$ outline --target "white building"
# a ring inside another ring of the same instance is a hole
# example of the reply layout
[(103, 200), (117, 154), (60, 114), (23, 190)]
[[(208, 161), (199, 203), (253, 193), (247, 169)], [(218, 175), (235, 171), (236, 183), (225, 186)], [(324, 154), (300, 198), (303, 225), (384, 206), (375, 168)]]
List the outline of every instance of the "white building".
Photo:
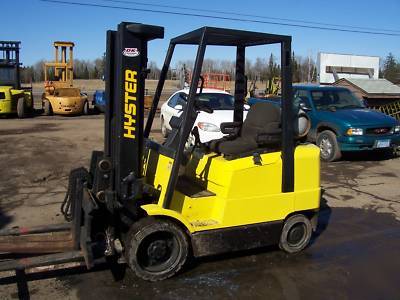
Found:
[(375, 56), (348, 55), (344, 54), (325, 53), (319, 52), (317, 59), (317, 65), (318, 79), (320, 84), (329, 84), (343, 78), (364, 79), (378, 79), (379, 73), (379, 57)]

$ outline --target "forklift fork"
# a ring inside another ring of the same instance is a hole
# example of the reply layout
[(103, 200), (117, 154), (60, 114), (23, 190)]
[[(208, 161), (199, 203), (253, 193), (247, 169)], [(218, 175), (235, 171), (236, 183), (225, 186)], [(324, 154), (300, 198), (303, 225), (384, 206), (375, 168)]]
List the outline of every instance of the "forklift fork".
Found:
[(62, 212), (69, 223), (56, 224), (45, 226), (39, 226), (27, 228), (13, 228), (0, 231), (0, 253), (5, 254), (21, 254), (40, 255), (14, 260), (6, 260), (0, 262), (0, 271), (15, 270), (59, 264), (69, 262), (84, 261), (88, 269), (92, 268), (94, 264), (91, 235), (92, 212), (97, 208), (97, 206), (88, 189), (89, 180), (89, 173), (83, 168), (73, 170), (70, 174), (67, 195), (62, 206)]

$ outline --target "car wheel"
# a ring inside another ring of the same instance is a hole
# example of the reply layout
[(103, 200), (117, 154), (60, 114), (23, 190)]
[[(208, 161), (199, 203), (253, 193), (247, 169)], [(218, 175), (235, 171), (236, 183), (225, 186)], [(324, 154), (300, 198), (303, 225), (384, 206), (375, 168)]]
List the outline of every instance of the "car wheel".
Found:
[(164, 138), (167, 138), (168, 136), (168, 131), (166, 127), (165, 122), (163, 117), (161, 117), (161, 133)]
[(127, 235), (124, 252), (127, 262), (131, 269), (135, 272), (137, 276), (145, 280), (154, 281), (158, 281), (163, 280), (172, 276), (178, 272), (186, 262), (189, 252), (189, 244), (187, 234), (176, 224), (171, 221), (163, 219), (158, 219), (151, 217), (146, 217), (133, 224)]
[(305, 216), (301, 214), (297, 214), (290, 217), (285, 221), (282, 231), (280, 239), (279, 248), (288, 253), (295, 253), (300, 251), (304, 249), (309, 243), (311, 238), (312, 232), (312, 226), (310, 220)]
[(317, 145), (320, 149), (320, 156), (322, 160), (328, 162), (332, 162), (340, 159), (341, 157), (341, 152), (338, 144), (337, 141), (335, 133), (329, 130), (325, 130), (320, 133), (317, 137), (316, 141)]

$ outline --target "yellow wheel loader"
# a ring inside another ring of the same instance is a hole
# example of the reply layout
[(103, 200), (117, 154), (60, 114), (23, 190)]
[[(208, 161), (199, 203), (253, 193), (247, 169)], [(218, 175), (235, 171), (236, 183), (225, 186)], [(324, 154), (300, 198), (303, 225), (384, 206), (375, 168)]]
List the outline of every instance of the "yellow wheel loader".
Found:
[[(84, 262), (88, 269), (110, 257), (125, 262), (142, 279), (156, 281), (171, 277), (183, 268), (188, 259), (273, 245), (278, 245), (284, 252), (295, 253), (306, 248), (316, 227), (320, 202), (320, 175), (319, 148), (314, 145), (298, 143), (296, 112), (292, 105), (291, 60), (291, 36), (209, 27), (204, 27), (171, 39), (146, 125), (144, 117), (144, 99), (148, 41), (164, 36), (164, 27), (132, 23), (120, 23), (117, 31), (107, 31), (106, 81), (105, 138), (103, 151), (93, 151), (90, 169), (81, 168), (71, 171), (68, 190), (62, 209), (68, 223), (50, 226), (0, 231), (0, 252), (41, 252), (50, 254), (0, 264), (0, 270), (20, 269), (74, 261)], [(184, 149), (189, 134), (198, 135), (198, 129), (194, 124), (199, 111), (213, 112), (202, 96), (203, 83), (201, 72), (205, 51), (209, 44), (236, 48), (235, 98), (233, 121), (221, 124), (220, 130), (227, 135), (221, 139), (202, 144), (196, 139), (195, 147), (188, 152)], [(162, 145), (149, 138), (153, 121), (175, 47), (182, 45), (197, 45), (197, 52), (189, 94), (180, 117), (171, 119), (172, 132)], [(245, 53), (247, 48), (267, 44), (277, 44), (281, 46), (282, 109), (268, 103), (254, 104), (243, 122), (244, 100), (246, 94)], [(46, 242), (37, 244), (40, 235)]]
[(44, 92), (42, 95), (42, 106), (45, 115), (50, 115), (55, 114), (64, 115), (89, 114), (89, 104), (87, 95), (82, 93), (80, 89), (73, 86), (73, 51), (74, 43), (70, 42), (56, 41), (54, 43), (55, 55), (55, 62), (49, 62), (44, 64), (45, 77)]

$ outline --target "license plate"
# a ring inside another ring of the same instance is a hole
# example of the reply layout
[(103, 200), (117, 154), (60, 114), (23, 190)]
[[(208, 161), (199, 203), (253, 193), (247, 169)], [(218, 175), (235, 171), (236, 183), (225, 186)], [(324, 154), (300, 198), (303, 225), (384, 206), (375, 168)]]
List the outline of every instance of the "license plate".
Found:
[(388, 139), (384, 139), (386, 140), (377, 140), (375, 144), (375, 148), (385, 148), (390, 147), (390, 141), (392, 140)]

